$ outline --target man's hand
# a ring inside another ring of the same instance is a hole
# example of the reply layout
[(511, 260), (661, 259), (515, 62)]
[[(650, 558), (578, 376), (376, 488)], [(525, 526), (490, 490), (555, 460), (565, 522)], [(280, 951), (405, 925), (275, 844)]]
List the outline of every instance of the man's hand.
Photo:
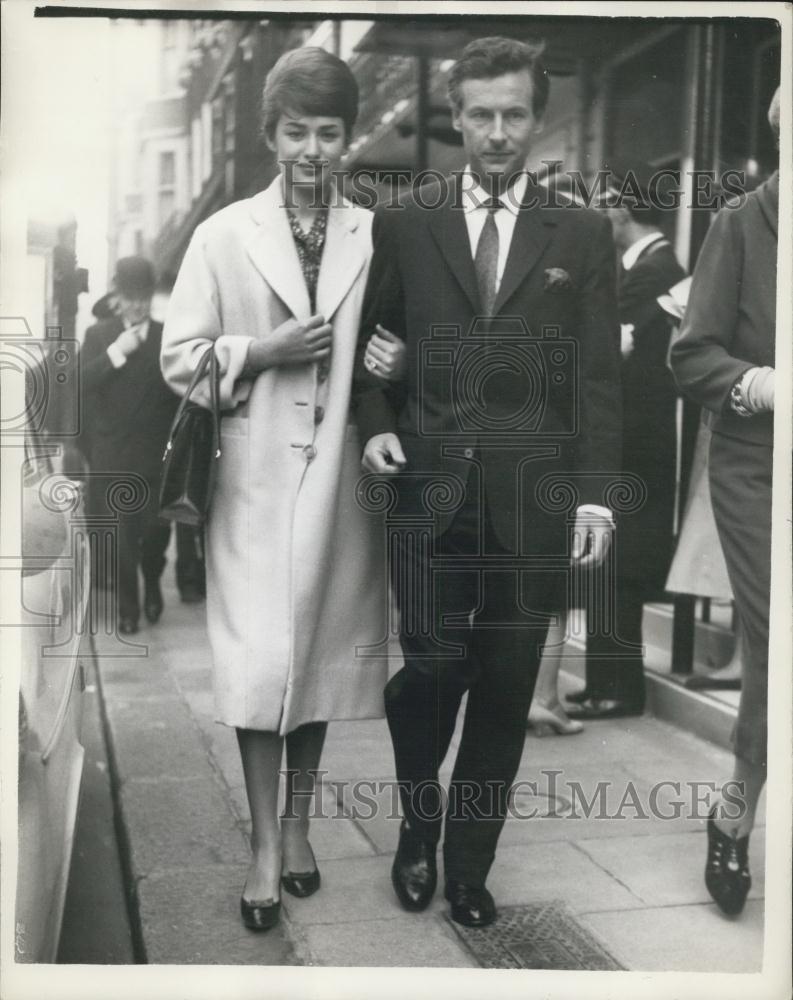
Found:
[(304, 323), (292, 318), (279, 325), (268, 336), (253, 342), (248, 351), (247, 363), (252, 370), (257, 373), (267, 368), (285, 365), (295, 365), (321, 361), (328, 357), (331, 351), (332, 327), (321, 314), (315, 314)]
[(377, 323), (376, 330), (368, 342), (364, 358), (364, 366), (374, 375), (389, 381), (400, 381), (404, 378), (406, 350), (404, 340)]
[(365, 446), (362, 459), (362, 465), (365, 470), (377, 474), (395, 475), (407, 464), (398, 436), (392, 433), (377, 434), (369, 439)]
[(141, 325), (128, 328), (121, 332), (114, 342), (114, 344), (125, 358), (137, 351), (141, 345), (140, 333), (141, 331)]
[(621, 324), (621, 350), (622, 358), (626, 359), (632, 354), (635, 345), (633, 333), (635, 328), (633, 324)]
[(572, 562), (582, 569), (593, 567), (601, 563), (608, 553), (611, 543), (613, 527), (609, 519), (594, 512), (578, 510), (573, 533), (572, 552)]

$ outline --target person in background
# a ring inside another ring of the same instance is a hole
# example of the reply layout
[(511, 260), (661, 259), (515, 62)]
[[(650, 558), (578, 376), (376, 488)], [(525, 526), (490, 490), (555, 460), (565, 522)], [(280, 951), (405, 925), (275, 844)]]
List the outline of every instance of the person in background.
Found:
[(150, 318), (150, 308), (156, 280), (151, 262), (137, 255), (118, 260), (112, 290), (118, 312), (87, 329), (80, 356), (84, 403), (84, 427), (90, 472), (106, 474), (89, 476), (89, 506), (94, 514), (106, 513), (109, 501), (108, 474), (117, 474), (120, 480), (133, 473), (136, 510), (118, 513), (117, 575), (115, 582), (119, 633), (132, 634), (138, 631), (140, 614), (139, 569), (144, 581), (143, 613), (150, 624), (156, 623), (164, 610), (160, 584), (171, 525), (157, 516), (162, 455), (178, 400), (162, 379), (158, 364), (163, 326)]
[[(183, 523), (176, 523), (176, 580), (181, 600), (185, 603), (199, 603), (205, 599), (206, 591), (203, 530)], [(167, 313), (168, 304), (175, 280), (175, 276), (169, 272), (165, 271), (160, 274), (156, 284), (151, 306), (152, 319), (164, 323)]]
[[(743, 631), (744, 659), (743, 682), (733, 740), (735, 756), (731, 802), (740, 801), (738, 811), (721, 801), (714, 805), (708, 817), (705, 880), (708, 891), (725, 914), (741, 912), (751, 885), (747, 847), (767, 769), (767, 707), (773, 442), (779, 177), (778, 171), (739, 204), (724, 207), (713, 222), (698, 257), (680, 338), (673, 344), (670, 361), (679, 389), (714, 414), (708, 470), (713, 510)], [(779, 144), (780, 97), (778, 88), (769, 107), (768, 120)]]
[(656, 298), (682, 279), (684, 272), (660, 227), (663, 210), (650, 199), (652, 172), (648, 166), (640, 165), (629, 169), (624, 166), (610, 168), (609, 191), (604, 205), (621, 258), (618, 276), (618, 304), (621, 327), (623, 432), (621, 469), (641, 481), (646, 492), (639, 510), (621, 515), (613, 551), (615, 588), (612, 615), (587, 614), (586, 680), (584, 689), (566, 697), (573, 703), (567, 712), (572, 719), (598, 719), (642, 714), (646, 700), (642, 646), (643, 604), (662, 595), (673, 551), (673, 525), (676, 482), (676, 388), (666, 363), (671, 333), (665, 314)]

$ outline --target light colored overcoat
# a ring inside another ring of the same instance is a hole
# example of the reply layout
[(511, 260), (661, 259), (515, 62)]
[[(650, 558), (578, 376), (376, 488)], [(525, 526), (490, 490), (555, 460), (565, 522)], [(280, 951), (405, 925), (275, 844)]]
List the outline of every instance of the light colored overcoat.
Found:
[[(371, 255), (371, 214), (346, 202), (330, 207), (315, 307), (333, 326), (332, 352), (327, 377), (316, 364), (274, 367), (251, 379), (243, 376), (249, 343), (268, 334), (291, 316), (304, 321), (310, 316), (310, 303), (277, 179), (265, 192), (222, 209), (195, 229), (169, 302), (162, 345), (161, 366), (168, 384), (183, 394), (201, 355), (212, 342), (221, 366), (222, 448), (218, 479), (207, 526), (207, 611), (218, 721), (232, 726), (285, 733), (308, 721), (380, 717), (387, 664), (383, 656), (364, 655), (367, 647), (382, 646), (387, 636), (388, 585), (381, 523), (359, 507), (354, 490), (361, 474), (359, 437), (349, 415), (352, 372), (364, 288)], [(207, 406), (209, 388), (204, 381), (193, 398)]]

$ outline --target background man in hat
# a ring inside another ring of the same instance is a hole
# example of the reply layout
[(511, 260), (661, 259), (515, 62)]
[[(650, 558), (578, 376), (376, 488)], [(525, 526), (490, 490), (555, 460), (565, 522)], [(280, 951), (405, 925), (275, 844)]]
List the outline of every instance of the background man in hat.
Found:
[(642, 480), (647, 493), (639, 510), (622, 516), (613, 555), (615, 579), (614, 612), (587, 633), (586, 687), (570, 699), (578, 704), (569, 710), (570, 718), (587, 719), (641, 714), (644, 708), (645, 687), (642, 651), (642, 616), (644, 604), (662, 595), (674, 547), (673, 525), (675, 494), (676, 432), (676, 386), (666, 363), (671, 329), (657, 299), (685, 275), (671, 245), (660, 228), (663, 211), (652, 194), (652, 169), (644, 165), (612, 167), (605, 205), (620, 258), (618, 272), (618, 305), (621, 328), (621, 373), (623, 416), (622, 469)]
[(120, 492), (128, 512), (119, 512), (116, 587), (120, 633), (131, 634), (137, 631), (140, 614), (138, 566), (142, 569), (145, 587), (143, 611), (149, 623), (155, 623), (162, 613), (163, 603), (159, 584), (170, 534), (170, 524), (156, 516), (162, 455), (178, 400), (163, 380), (159, 365), (162, 325), (150, 319), (151, 300), (156, 285), (152, 265), (142, 257), (129, 257), (118, 260), (113, 289), (118, 302), (118, 314), (87, 329), (81, 355), (84, 396), (83, 418), (90, 471), (89, 503), (94, 515), (119, 509), (111, 501), (114, 481), (134, 483), (130, 496)]

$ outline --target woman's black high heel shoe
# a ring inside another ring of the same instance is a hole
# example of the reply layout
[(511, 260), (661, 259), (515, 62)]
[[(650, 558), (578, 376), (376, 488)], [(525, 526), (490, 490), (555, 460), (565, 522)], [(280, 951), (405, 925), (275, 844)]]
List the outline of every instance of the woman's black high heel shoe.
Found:
[(714, 807), (709, 814), (707, 823), (708, 849), (705, 873), (705, 882), (710, 895), (725, 914), (734, 916), (742, 912), (751, 884), (751, 879), (748, 862), (748, 849), (749, 835), (739, 839), (735, 836), (729, 836), (721, 832), (716, 825), (714, 819), (716, 811)]
[(240, 900), (240, 907), (242, 920), (246, 928), (255, 931), (267, 931), (276, 925), (279, 921), (281, 904), (279, 900), (268, 899), (263, 901), (247, 901), (243, 895)]
[(314, 867), (312, 871), (296, 873), (292, 872), (287, 872), (281, 875), (281, 885), (288, 892), (294, 896), (304, 898), (314, 894), (320, 887), (320, 874), (314, 857)]

